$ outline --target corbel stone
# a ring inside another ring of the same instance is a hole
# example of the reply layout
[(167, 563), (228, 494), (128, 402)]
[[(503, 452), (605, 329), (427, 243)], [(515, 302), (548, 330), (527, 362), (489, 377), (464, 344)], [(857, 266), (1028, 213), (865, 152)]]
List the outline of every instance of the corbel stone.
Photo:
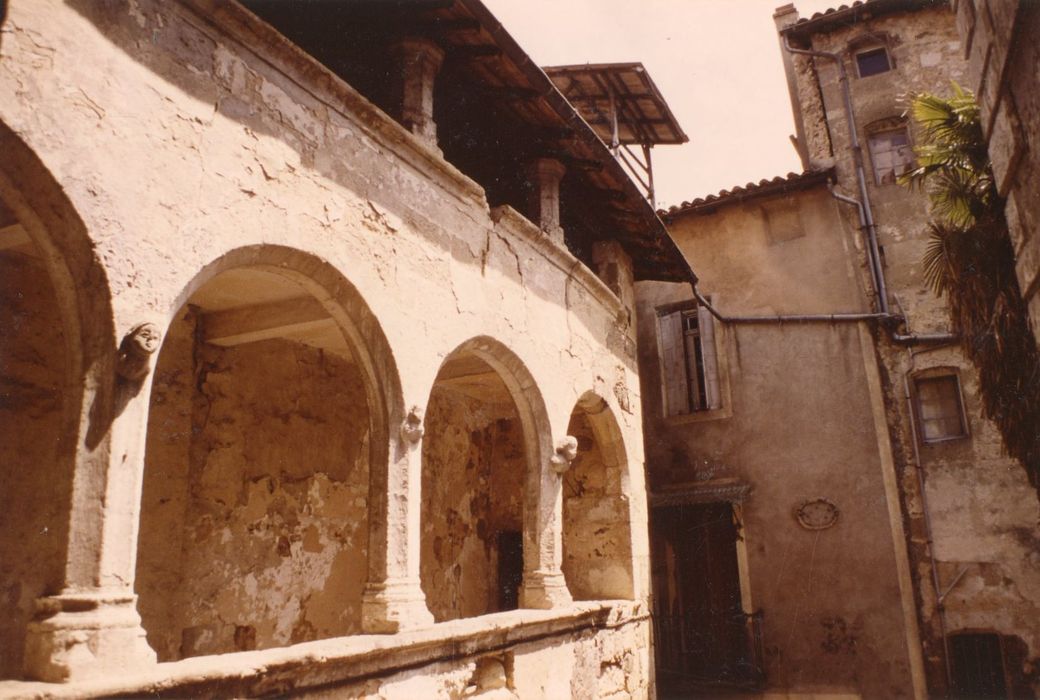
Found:
[(558, 474), (563, 474), (570, 468), (571, 464), (577, 455), (578, 442), (575, 437), (568, 435), (557, 442), (554, 453), (550, 458), (550, 462), (554, 471)]
[(402, 125), (418, 137), (431, 148), (438, 150), (436, 124), (433, 118), (434, 82), (444, 60), (444, 51), (435, 43), (427, 38), (405, 38), (392, 48), (397, 64), (400, 94), (400, 110), (399, 119)]
[(420, 441), (424, 434), (424, 427), (423, 422), (424, 418), (423, 409), (417, 405), (410, 408), (405, 420), (402, 423), (400, 431), (402, 440), (405, 444), (414, 445)]
[(147, 376), (151, 369), (151, 359), (161, 345), (162, 339), (162, 334), (157, 324), (146, 322), (137, 325), (130, 329), (121, 342), (117, 357), (116, 372), (119, 377), (129, 382), (139, 382)]
[(566, 171), (564, 164), (558, 160), (551, 158), (538, 158), (529, 163), (527, 176), (531, 187), (528, 205), (529, 219), (561, 246), (564, 242), (564, 232), (560, 223), (560, 183)]

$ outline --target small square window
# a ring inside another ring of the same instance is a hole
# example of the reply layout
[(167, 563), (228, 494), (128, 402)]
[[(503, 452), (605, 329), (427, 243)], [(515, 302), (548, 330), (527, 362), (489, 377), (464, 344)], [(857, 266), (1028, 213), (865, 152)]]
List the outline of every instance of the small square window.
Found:
[(857, 53), (855, 57), (859, 77), (863, 78), (886, 72), (892, 69), (887, 51), (884, 47), (877, 48)]
[(869, 138), (869, 146), (875, 177), (876, 184), (880, 185), (895, 184), (899, 176), (909, 171), (913, 165), (913, 152), (906, 129), (902, 128), (873, 134)]
[(917, 405), (922, 437), (925, 442), (934, 442), (958, 438), (967, 436), (966, 424), (962, 408), (958, 381), (956, 375), (943, 375), (917, 379), (915, 383), (917, 392)]

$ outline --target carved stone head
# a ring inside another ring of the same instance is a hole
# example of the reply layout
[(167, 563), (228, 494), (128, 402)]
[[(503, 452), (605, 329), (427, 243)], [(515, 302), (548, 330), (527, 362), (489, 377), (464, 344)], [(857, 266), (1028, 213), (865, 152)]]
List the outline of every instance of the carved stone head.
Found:
[(401, 437), (405, 443), (414, 444), (418, 442), (423, 436), (424, 432), (423, 419), (423, 409), (418, 406), (412, 406), (401, 426)]
[(550, 461), (555, 472), (561, 474), (568, 470), (571, 464), (577, 455), (578, 445), (577, 437), (567, 435), (558, 441), (555, 447), (555, 451)]
[(150, 360), (159, 348), (162, 341), (162, 334), (157, 324), (146, 322), (134, 326), (124, 337), (120, 345), (117, 361), (117, 374), (124, 379), (131, 381), (138, 381), (144, 378), (150, 370)]

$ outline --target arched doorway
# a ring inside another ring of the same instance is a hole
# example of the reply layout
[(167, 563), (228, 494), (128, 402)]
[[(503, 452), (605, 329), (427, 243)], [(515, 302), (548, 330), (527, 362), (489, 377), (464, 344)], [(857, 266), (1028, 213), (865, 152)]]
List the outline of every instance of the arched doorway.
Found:
[[(358, 319), (309, 276), (293, 270), (321, 266), (300, 253), (281, 251), (279, 266), (257, 262), (208, 271), (172, 320), (156, 365), (150, 406), (136, 578), (140, 613), (151, 644), (162, 661), (207, 654), (274, 647), (361, 632), (361, 597), (369, 571), (370, 466), (386, 456), (386, 410), (367, 349), (359, 345)], [(263, 255), (239, 256), (261, 261)]]
[(115, 340), (107, 280), (84, 225), (64, 191), (32, 149), (4, 123), (0, 122), (0, 277), (0, 485), (0, 652), (0, 678), (18, 678), (24, 674), (27, 624), (34, 615), (36, 600), (70, 588), (87, 589), (97, 584), (99, 561), (96, 546), (100, 531), (102, 500), (96, 497), (107, 477), (103, 455), (108, 450), (110, 417), (104, 409), (112, 399)]
[(421, 581), (428, 606), (436, 622), (482, 615), (519, 607), (525, 549), (530, 547), (530, 537), (525, 537), (525, 522), (530, 520), (532, 469), (536, 474), (543, 449), (539, 441), (548, 436), (539, 410), (541, 398), (518, 358), (494, 340), (480, 339), (468, 342), (449, 355), (440, 368), (426, 408), (425, 433), (422, 446)]
[(595, 394), (587, 393), (580, 399), (572, 412), (567, 433), (578, 440), (577, 455), (564, 475), (563, 490), (563, 571), (571, 594), (575, 600), (627, 599), (633, 598), (632, 550), (629, 504), (627, 494), (627, 459), (619, 428), (608, 404)]

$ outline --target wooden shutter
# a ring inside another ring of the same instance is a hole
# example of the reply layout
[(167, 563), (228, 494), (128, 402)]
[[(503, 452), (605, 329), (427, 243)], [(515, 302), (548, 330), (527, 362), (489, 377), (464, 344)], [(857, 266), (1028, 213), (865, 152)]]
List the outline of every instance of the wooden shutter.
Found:
[(686, 372), (685, 367), (685, 355), (683, 346), (682, 311), (676, 311), (659, 317), (660, 351), (663, 391), (665, 403), (665, 415), (669, 416), (688, 413), (689, 409)]
[(698, 306), (698, 320), (701, 344), (706, 401), (708, 410), (713, 410), (721, 408), (721, 396), (714, 330), (714, 320), (709, 311), (703, 306)]

